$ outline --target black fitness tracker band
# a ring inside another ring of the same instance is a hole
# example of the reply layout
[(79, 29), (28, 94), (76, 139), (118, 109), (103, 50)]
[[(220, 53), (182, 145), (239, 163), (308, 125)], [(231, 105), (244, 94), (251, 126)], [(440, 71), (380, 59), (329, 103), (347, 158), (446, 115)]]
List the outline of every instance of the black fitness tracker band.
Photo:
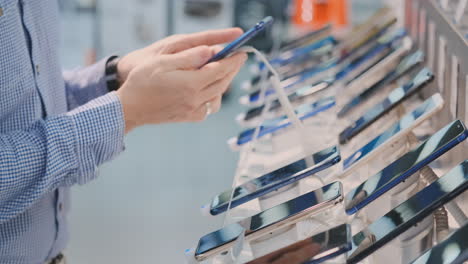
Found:
[(107, 60), (105, 68), (105, 77), (107, 85), (108, 90), (109, 92), (116, 91), (118, 90), (120, 86), (120, 82), (119, 82), (117, 65), (119, 61), (119, 57), (117, 56), (112, 56)]

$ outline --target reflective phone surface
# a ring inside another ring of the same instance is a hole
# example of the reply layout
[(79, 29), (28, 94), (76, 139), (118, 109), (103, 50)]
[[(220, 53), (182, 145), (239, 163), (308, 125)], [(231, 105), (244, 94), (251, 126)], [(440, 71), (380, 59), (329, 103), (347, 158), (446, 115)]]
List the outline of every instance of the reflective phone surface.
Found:
[(410, 264), (438, 264), (442, 263), (459, 264), (465, 263), (465, 261), (468, 261), (468, 223), (462, 227), (457, 230), (452, 234), (445, 240), (432, 248), (428, 250)]
[(388, 97), (381, 102), (366, 111), (365, 114), (342, 132), (340, 133), (339, 138), (340, 144), (344, 144), (350, 140), (378, 119), (383, 115), (395, 107), (405, 99), (412, 95), (421, 88), (428, 83), (433, 80), (434, 76), (432, 72), (429, 69), (425, 68), (417, 74), (410, 82), (402, 86), (397, 88), (390, 93)]
[[(379, 38), (374, 45), (370, 47), (370, 49), (360, 56), (352, 60), (348, 63), (342, 66), (340, 71), (335, 76), (335, 80), (341, 80), (347, 76), (348, 74), (357, 69), (367, 61), (371, 61), (371, 65), (377, 63), (388, 56), (395, 50), (393, 46), (400, 42), (402, 38), (406, 37), (406, 30), (402, 29), (397, 29), (399, 30), (392, 31)], [(365, 68), (360, 71), (362, 71), (370, 68)]]
[[(335, 97), (327, 97), (316, 102), (312, 104), (304, 104), (296, 108), (295, 111), (301, 121), (316, 115), (335, 106)], [(265, 135), (270, 134), (284, 128), (288, 127), (292, 124), (286, 115), (284, 116), (264, 121), (264, 123), (260, 126), (260, 130), (258, 134), (258, 138), (259, 138)], [(242, 145), (251, 141), (255, 133), (256, 128), (253, 128), (240, 133), (237, 139), (237, 144)]]
[(455, 121), (442, 129), (430, 137), (424, 142), (414, 149), (410, 151), (378, 173), (372, 176), (363, 183), (348, 193), (345, 198), (345, 205), (346, 213), (351, 214), (355, 213), (380, 196), (410, 176), (414, 173), (452, 148), (462, 141), (466, 139), (468, 133), (465, 127), (461, 121)]
[(206, 64), (216, 61), (220, 60), (228, 56), (260, 33), (265, 30), (272, 25), (274, 21), (273, 17), (268, 16), (256, 24), (254, 27), (250, 29), (235, 40), (227, 45), (225, 48), (213, 56)]
[[(314, 95), (318, 92), (323, 90), (329, 87), (331, 83), (328, 81), (322, 81), (315, 84), (304, 87), (296, 91), (287, 97), (292, 104), (301, 101), (312, 95)], [(245, 122), (261, 116), (263, 110), (266, 105), (260, 105), (262, 106), (255, 107), (247, 111), (244, 117)], [(268, 111), (273, 111), (277, 110), (281, 108), (281, 104), (278, 99), (274, 99), (271, 103)]]
[[(371, 39), (362, 42), (348, 54), (344, 54), (340, 57), (336, 57), (318, 65), (306, 69), (302, 72), (296, 74), (290, 78), (282, 80), (281, 84), (284, 88), (286, 90), (290, 89), (315, 77), (319, 74), (327, 71), (337, 66), (342, 66), (334, 78), (335, 79), (341, 79), (364, 62), (380, 54), (384, 49), (389, 47), (402, 38), (406, 34), (403, 30), (387, 33), (386, 31), (392, 22), (391, 23), (378, 31), (375, 36), (379, 38), (376, 44), (369, 42)], [(249, 94), (249, 102), (254, 103), (258, 101), (260, 93), (261, 92), (257, 91)], [(275, 93), (274, 89), (268, 88), (264, 96), (268, 96)], [(353, 57), (350, 63), (342, 65), (348, 58)], [(371, 46), (366, 48), (366, 44)], [(385, 32), (386, 35), (382, 36)]]
[(292, 49), (315, 42), (318, 38), (318, 37), (323, 35), (324, 34), (328, 34), (331, 32), (332, 28), (331, 24), (328, 24), (316, 30), (310, 32), (291, 40), (282, 43), (280, 49), (283, 51)]
[(346, 115), (350, 111), (360, 105), (368, 99), (379, 90), (385, 87), (395, 81), (404, 76), (417, 66), (421, 64), (424, 60), (424, 55), (422, 51), (418, 51), (415, 53), (410, 55), (402, 60), (396, 68), (388, 73), (381, 79), (377, 82), (365, 90), (355, 97), (341, 109), (338, 113), (338, 117), (342, 117)]
[(370, 153), (394, 136), (405, 129), (410, 128), (421, 119), (423, 120), (442, 107), (443, 103), (442, 99), (440, 94), (435, 94), (423, 103), (410, 113), (409, 113), (404, 116), (396, 123), (384, 132), (369, 142), (364, 146), (349, 156), (343, 163), (344, 170), (349, 168), (356, 163), (365, 157)]
[(340, 182), (334, 182), (319, 189), (300, 196), (284, 203), (273, 207), (251, 217), (225, 227), (202, 237), (199, 241), (195, 254), (196, 259), (201, 259), (204, 255), (217, 248), (232, 242), (245, 231), (246, 238), (252, 234), (275, 224), (281, 223), (287, 219), (294, 216), (305, 215), (312, 213), (316, 210), (318, 210), (323, 206), (335, 202), (340, 202), (342, 195), (342, 187)]
[[(235, 188), (230, 207), (233, 208), (254, 199), (280, 188), (293, 183), (303, 178), (325, 169), (339, 162), (340, 160), (340, 154), (338, 148), (335, 146), (321, 151), (312, 155), (313, 164), (307, 164), (305, 159), (302, 159), (269, 173), (247, 182)], [(215, 197), (211, 204), (211, 214), (215, 215), (226, 211), (232, 194), (232, 189), (229, 189)]]
[(275, 251), (271, 253), (246, 263), (247, 264), (306, 264), (319, 263), (347, 252), (351, 247), (351, 233), (349, 225), (344, 224), (318, 234), (311, 237)]
[(468, 189), (468, 161), (464, 161), (445, 175), (386, 214), (352, 237), (352, 248), (348, 255), (347, 264), (357, 263), (414, 225), (421, 221), (435, 210), (451, 200)]
[(379, 58), (384, 57), (390, 54), (392, 50), (392, 45), (402, 39), (406, 34), (406, 30), (397, 30), (386, 34), (380, 38), (367, 49), (364, 49), (362, 54), (360, 54), (348, 62), (341, 59), (337, 59), (331, 60), (323, 66), (317, 70), (309, 72), (305, 72), (304, 74), (291, 78), (287, 79), (282, 82), (286, 89), (290, 87), (294, 87), (306, 81), (310, 78), (313, 77), (319, 73), (329, 69), (336, 66), (340, 67), (338, 71), (334, 77), (334, 81), (343, 79), (345, 77), (354, 70), (358, 69), (361, 65), (370, 60), (377, 57)]

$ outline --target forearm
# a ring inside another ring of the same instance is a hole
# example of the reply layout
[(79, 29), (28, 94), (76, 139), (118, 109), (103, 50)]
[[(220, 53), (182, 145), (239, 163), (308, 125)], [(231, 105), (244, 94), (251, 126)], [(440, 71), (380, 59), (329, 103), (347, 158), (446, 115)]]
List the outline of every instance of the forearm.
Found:
[(83, 184), (95, 178), (97, 166), (109, 160), (122, 151), (124, 130), (122, 107), (115, 93), (110, 93), (68, 113), (36, 122), (28, 130), (12, 132), (7, 134), (0, 134), (0, 223), (21, 213), (46, 193), (50, 192), (61, 186), (68, 186), (76, 184)]

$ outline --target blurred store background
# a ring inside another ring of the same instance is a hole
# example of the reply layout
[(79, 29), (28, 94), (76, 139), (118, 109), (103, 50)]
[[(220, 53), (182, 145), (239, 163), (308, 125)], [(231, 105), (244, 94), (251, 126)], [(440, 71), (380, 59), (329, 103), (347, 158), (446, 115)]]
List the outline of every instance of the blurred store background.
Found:
[[(73, 263), (183, 263), (185, 249), (193, 246), (200, 236), (221, 226), (223, 216), (206, 218), (200, 214), (199, 208), (215, 194), (231, 186), (239, 154), (231, 152), (225, 141), (240, 130), (232, 120), (242, 110), (236, 99), (243, 93), (238, 89), (239, 81), (248, 77), (247, 68), (238, 77), (220, 113), (210, 117), (205, 123), (149, 126), (134, 131), (126, 139), (126, 150), (124, 154), (102, 168), (99, 179), (86, 186), (75, 188), (73, 192), (73, 209), (70, 217), (71, 223), (72, 240), (67, 253)], [(116, 54), (123, 55), (172, 34), (193, 32), (236, 25), (248, 28), (270, 13), (285, 22), (277, 32), (290, 28), (288, 17), (292, 11), (291, 0), (132, 0), (124, 1), (102, 0), (62, 0), (62, 62), (65, 69), (88, 64), (107, 55)], [(359, 23), (382, 5), (382, 0), (348, 0), (349, 25)], [(267, 49), (271, 44), (270, 36), (265, 36), (263, 40), (255, 45)]]

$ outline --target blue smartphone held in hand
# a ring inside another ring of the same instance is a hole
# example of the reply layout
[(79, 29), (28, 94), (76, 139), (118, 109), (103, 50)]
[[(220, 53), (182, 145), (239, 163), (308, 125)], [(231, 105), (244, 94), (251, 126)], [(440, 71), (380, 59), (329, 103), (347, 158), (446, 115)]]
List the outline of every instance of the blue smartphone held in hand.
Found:
[(269, 16), (258, 23), (252, 28), (246, 32), (238, 38), (229, 44), (221, 51), (213, 56), (206, 64), (213, 62), (218, 61), (227, 57), (238, 50), (242, 46), (247, 42), (262, 32), (267, 28), (272, 25), (274, 21), (273, 17)]

